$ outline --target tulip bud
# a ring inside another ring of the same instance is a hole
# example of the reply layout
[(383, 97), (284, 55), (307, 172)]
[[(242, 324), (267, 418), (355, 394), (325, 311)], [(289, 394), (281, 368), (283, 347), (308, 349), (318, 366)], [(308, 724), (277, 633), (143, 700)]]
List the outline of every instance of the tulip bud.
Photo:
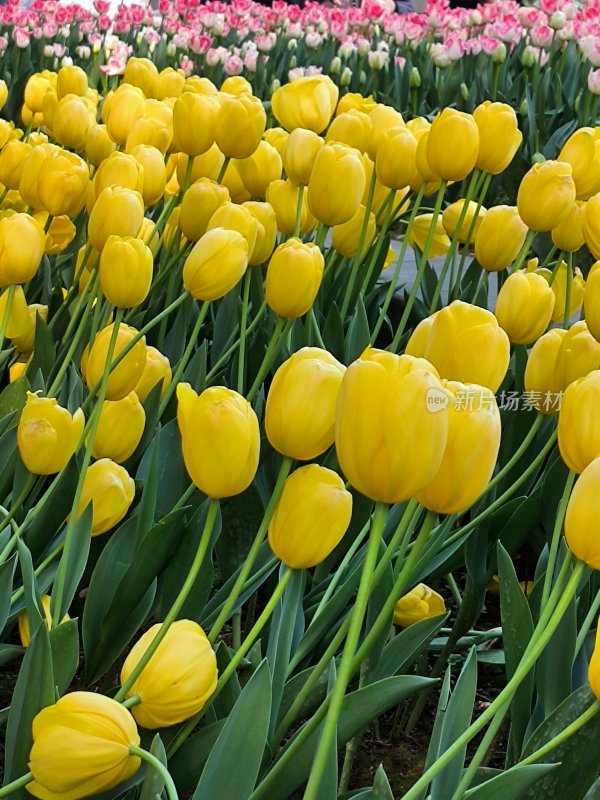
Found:
[(446, 609), (443, 597), (426, 585), (421, 583), (408, 593), (399, 599), (394, 606), (393, 624), (405, 628), (416, 623), (445, 613)]
[(33, 720), (33, 744), (28, 765), (34, 779), (27, 785), (29, 793), (39, 798), (70, 798), (91, 796), (113, 788), (132, 777), (139, 770), (140, 758), (129, 753), (130, 746), (139, 746), (140, 740), (134, 719), (130, 712), (116, 701), (95, 692), (73, 692), (65, 695), (55, 703), (42, 709)]
[(600, 223), (599, 219), (600, 211), (600, 192), (589, 199), (584, 207), (583, 232), (585, 243), (595, 258), (600, 260)]
[(594, 370), (585, 376), (574, 381), (565, 389), (558, 419), (558, 443), (562, 459), (571, 470), (579, 474), (595, 459), (600, 456), (600, 428), (597, 411), (597, 404), (600, 397), (600, 370)]
[(21, 458), (29, 472), (36, 475), (49, 475), (57, 473), (64, 469), (78, 447), (84, 428), (85, 419), (82, 410), (78, 409), (72, 414), (58, 404), (55, 398), (44, 398), (28, 392), (26, 403), (23, 409), (17, 430), (17, 441)]
[(77, 519), (91, 502), (92, 506), (92, 525), (91, 536), (101, 535), (117, 525), (126, 515), (133, 501), (135, 493), (135, 485), (125, 468), (115, 463), (109, 458), (102, 458), (90, 466), (86, 472), (76, 515)]
[(221, 298), (239, 282), (248, 267), (248, 242), (238, 231), (215, 228), (206, 232), (198, 241), (185, 261), (183, 272), (183, 283), (185, 288), (196, 300), (211, 301)]
[(282, 160), (277, 150), (262, 139), (253, 154), (247, 158), (236, 161), (236, 166), (245, 187), (252, 196), (264, 199), (269, 185), (273, 180), (280, 180), (282, 171)]
[(228, 202), (230, 198), (228, 189), (207, 178), (201, 178), (192, 184), (183, 196), (179, 221), (182, 233), (190, 241), (196, 241), (206, 232), (209, 221), (218, 208)]
[(472, 116), (451, 108), (445, 108), (433, 120), (427, 141), (427, 159), (433, 172), (443, 180), (459, 181), (465, 178), (475, 166), (477, 160), (479, 148), (479, 130)]
[(414, 247), (415, 245), (430, 258), (434, 258), (445, 255), (450, 248), (451, 242), (444, 229), (442, 219), (439, 215), (436, 220), (433, 236), (428, 247), (427, 242), (433, 222), (433, 214), (422, 214), (415, 217), (407, 235), (409, 244)]
[(166, 183), (166, 172), (163, 155), (155, 146), (141, 144), (136, 146), (131, 150), (131, 154), (141, 167), (143, 176), (141, 192), (145, 206), (152, 206), (160, 200), (164, 194)]
[(89, 163), (97, 167), (116, 150), (116, 145), (113, 140), (109, 137), (106, 125), (100, 125), (96, 124), (90, 128), (86, 142), (86, 157)]
[(600, 461), (598, 457), (585, 468), (575, 483), (567, 507), (564, 528), (566, 542), (571, 552), (579, 559), (583, 561), (592, 569), (600, 569), (600, 550), (598, 544), (598, 538), (595, 533), (600, 512), (600, 495), (598, 488), (600, 477)]
[(132, 155), (121, 152), (114, 152), (99, 165), (94, 177), (94, 190), (96, 199), (104, 189), (117, 186), (141, 193), (144, 185), (144, 169), (141, 163), (135, 159)]
[(575, 184), (578, 199), (587, 200), (600, 190), (600, 132), (595, 128), (584, 127), (577, 130), (567, 139), (560, 152), (557, 160), (572, 165), (572, 177)]
[(284, 159), (284, 155), (285, 147), (290, 134), (281, 127), (267, 128), (263, 135), (263, 139), (266, 141), (277, 150), (282, 159)]
[[(119, 400), (125, 397), (134, 390), (143, 373), (146, 357), (146, 344), (145, 337), (141, 337), (133, 346), (118, 365), (110, 371), (107, 383), (106, 398), (110, 400)], [(100, 330), (93, 342), (90, 349), (84, 376), (88, 386), (91, 390), (101, 379), (106, 365), (108, 350), (112, 334), (113, 323)], [(121, 323), (116, 339), (112, 361), (114, 361), (123, 349), (129, 345), (138, 332), (135, 328)]]
[(489, 208), (481, 221), (475, 243), (475, 258), (482, 268), (489, 272), (499, 272), (506, 268), (515, 260), (525, 241), (527, 233), (527, 227), (520, 217), (516, 207), (500, 205)]
[[(152, 656), (127, 693), (128, 697), (137, 696), (140, 700), (131, 710), (138, 724), (149, 730), (178, 724), (200, 712), (215, 690), (218, 676), (216, 657), (211, 645), (203, 630), (196, 622), (182, 619), (174, 621)], [(160, 624), (155, 624), (136, 642), (124, 662), (120, 677), (123, 684), (127, 681), (160, 630)]]
[(388, 188), (398, 190), (408, 186), (416, 180), (416, 156), (418, 144), (417, 140), (413, 133), (406, 127), (388, 128), (381, 137), (378, 148), (375, 162), (378, 181)]
[(337, 87), (328, 76), (317, 75), (299, 78), (277, 89), (271, 99), (271, 105), (274, 116), (283, 127), (290, 132), (297, 128), (304, 128), (319, 134), (323, 132), (329, 123), (338, 101), (339, 91)]
[[(290, 180), (281, 180), (270, 183), (266, 193), (267, 200), (275, 211), (278, 231), (285, 234), (294, 234), (295, 228), (299, 187)], [(315, 227), (316, 221), (309, 208), (307, 198), (307, 193), (303, 191), (300, 216), (300, 234), (306, 234)]]
[(24, 212), (0, 218), (0, 285), (19, 284), (27, 283), (35, 276), (44, 252), (45, 240), (44, 232), (38, 221)]
[[(565, 316), (567, 288), (568, 279), (567, 274), (570, 267), (562, 260), (555, 270), (553, 280), (552, 277), (553, 273), (547, 269), (539, 269), (535, 271), (549, 282), (552, 278), (551, 288), (554, 295), (554, 306), (551, 319), (555, 322), (562, 322)], [(575, 268), (571, 277), (570, 288), (569, 307), (567, 317), (569, 319), (580, 310), (583, 303), (585, 291), (585, 281), (579, 268)], [(590, 322), (588, 318), (588, 327)]]
[[(428, 397), (432, 394), (443, 394), (443, 390), (434, 368), (425, 360), (368, 348), (346, 371), (338, 400), (335, 431), (335, 438), (338, 461), (347, 479), (359, 491), (371, 499), (387, 503), (402, 502), (414, 496), (433, 479), (441, 464), (448, 433), (448, 412), (445, 406), (433, 413), (429, 410)], [(411, 426), (406, 426), (406, 419), (411, 419)]]
[(353, 258), (357, 253), (361, 243), (361, 253), (365, 254), (374, 240), (376, 233), (376, 219), (372, 211), (369, 215), (362, 243), (360, 241), (364, 223), (366, 210), (365, 206), (361, 205), (357, 211), (350, 220), (342, 224), (334, 226), (332, 230), (332, 245), (335, 250), (346, 257)]
[(82, 68), (75, 66), (67, 66), (60, 69), (57, 74), (56, 91), (59, 100), (69, 94), (83, 97), (86, 96), (88, 89), (88, 81), (86, 73)]
[(33, 149), (28, 143), (17, 140), (10, 140), (0, 152), (0, 182), (9, 189), (14, 190), (18, 189), (22, 170), (25, 161)]
[(521, 271), (511, 274), (502, 287), (497, 297), (495, 313), (500, 325), (507, 333), (512, 344), (530, 344), (539, 338), (544, 332), (550, 323), (555, 301), (554, 294), (544, 277), (533, 272), (525, 272)]
[(372, 133), (373, 123), (371, 117), (366, 113), (356, 110), (351, 110), (343, 114), (337, 115), (332, 122), (326, 134), (325, 139), (326, 142), (338, 142), (357, 149), (362, 153), (366, 151), (372, 139)]
[(325, 560), (340, 542), (349, 526), (352, 513), (352, 495), (347, 491), (341, 478), (336, 472), (316, 464), (310, 464), (294, 471), (286, 480), (268, 530), (269, 545), (274, 553), (286, 566), (296, 569), (305, 569), (313, 567)]
[(144, 409), (136, 393), (132, 392), (121, 400), (113, 401), (107, 400), (103, 402), (100, 414), (98, 426), (93, 445), (92, 454), (95, 459), (110, 459), (119, 464), (125, 462), (135, 451), (143, 435), (146, 417)]
[(342, 379), (347, 369), (328, 352), (319, 348), (305, 347), (295, 353), (282, 364), (275, 374), (268, 393), (265, 411), (265, 429), (270, 443), (276, 450), (290, 458), (302, 461), (314, 459), (323, 453), (333, 444), (336, 406)]
[(158, 70), (154, 62), (149, 59), (145, 58), (130, 57), (127, 62), (123, 78), (124, 84), (131, 84), (140, 88), (146, 97), (155, 97), (158, 81)]
[(217, 102), (210, 96), (184, 92), (176, 101), (173, 107), (173, 138), (176, 149), (188, 155), (193, 157), (206, 153), (215, 142), (216, 126)]
[(328, 226), (338, 225), (348, 221), (357, 211), (361, 202), (366, 183), (365, 171), (358, 151), (341, 144), (334, 143), (324, 145), (317, 154), (308, 187), (307, 197), (309, 209), (316, 219)]
[(158, 100), (164, 100), (165, 98), (178, 97), (182, 94), (185, 84), (185, 73), (181, 70), (176, 70), (168, 66), (159, 73), (155, 88), (156, 96)]
[(316, 298), (322, 279), (324, 267), (324, 257), (319, 247), (312, 243), (303, 243), (300, 239), (290, 238), (276, 248), (269, 262), (265, 284), (265, 295), (268, 306), (281, 317), (290, 318), (300, 317), (307, 313)]
[(141, 89), (124, 83), (112, 95), (105, 97), (102, 114), (102, 118), (107, 128), (110, 138), (118, 144), (124, 146), (127, 140), (128, 135), (134, 123), (143, 113), (145, 101), (145, 97)]
[(218, 228), (239, 232), (247, 242), (249, 257), (251, 257), (256, 242), (257, 236), (258, 223), (256, 219), (245, 206), (227, 202), (220, 205), (209, 220), (207, 228), (208, 231)]
[(39, 171), (39, 197), (46, 211), (53, 216), (60, 216), (65, 215), (72, 218), (76, 216), (84, 206), (89, 182), (89, 167), (80, 157), (67, 151), (52, 152), (43, 162)]
[(600, 344), (591, 334), (585, 321), (579, 321), (571, 326), (563, 337), (557, 354), (555, 368), (551, 387), (553, 392), (558, 393), (564, 391), (568, 385), (577, 379), (585, 376), (592, 371), (597, 369), (600, 362)]
[(378, 103), (373, 108), (369, 113), (372, 127), (370, 131), (368, 145), (366, 150), (372, 161), (376, 161), (378, 151), (381, 140), (387, 130), (405, 126), (404, 122), (401, 114), (395, 109), (390, 106)]
[(493, 392), (483, 387), (455, 382), (441, 381), (448, 395), (448, 439), (440, 467), (433, 480), (415, 497), (423, 506), (440, 514), (454, 514), (465, 511), (483, 494), (492, 476), (499, 452), (501, 433), (500, 415)]
[(89, 132), (95, 123), (95, 117), (86, 98), (69, 94), (59, 101), (54, 114), (53, 127), (54, 138), (64, 147), (74, 150), (84, 150)]
[(585, 285), (584, 304), (585, 318), (589, 329), (596, 340), (600, 342), (600, 261), (598, 261), (592, 267), (588, 275), (587, 281)]
[[(18, 622), (19, 636), (23, 647), (27, 648), (31, 640), (30, 630), (28, 616), (26, 610), (18, 616)], [(40, 599), (44, 616), (48, 629), (52, 628), (52, 617), (50, 612), (51, 598), (49, 595), (43, 594)], [(61, 624), (69, 620), (71, 618), (66, 613), (61, 621)]]
[(266, 126), (266, 113), (261, 100), (253, 96), (245, 94), (238, 97), (231, 95), (224, 94), (221, 98), (216, 117), (216, 133), (215, 137), (217, 145), (223, 154), (227, 157), (239, 159), (245, 159), (252, 155), (259, 145)]
[(570, 164), (557, 161), (545, 161), (532, 167), (523, 178), (519, 187), (517, 198), (517, 204), (519, 215), (528, 228), (534, 231), (549, 231), (557, 226), (568, 217), (575, 202), (576, 194), (575, 184), (572, 177), (572, 169)]
[(503, 103), (484, 101), (473, 111), (473, 118), (479, 131), (479, 149), (476, 163), (476, 167), (491, 174), (498, 174), (504, 171), (512, 161), (521, 144), (523, 138), (518, 126), (518, 121), (514, 109), (510, 106)]
[(567, 252), (574, 252), (578, 250), (583, 246), (585, 239), (583, 228), (585, 216), (585, 204), (581, 202), (576, 202), (568, 215), (559, 225), (552, 229), (551, 234), (552, 242), (559, 250), (563, 250)]
[[(13, 300), (9, 322), (5, 333), (12, 340), (12, 344), (19, 353), (27, 355), (31, 354), (34, 348), (36, 327), (38, 315), (46, 322), (48, 310), (47, 305), (35, 304), (27, 306), (22, 287), (17, 285)], [(5, 312), (5, 299), (7, 291), (0, 298), (0, 321), (3, 317)], [(21, 310), (15, 307), (22, 305)]]
[(430, 361), (444, 379), (466, 383), (475, 383), (496, 393), (506, 374), (510, 358), (510, 345), (508, 337), (499, 325), (495, 316), (488, 310), (460, 301), (454, 301), (448, 306), (422, 321), (415, 329), (406, 346), (406, 354)]
[(294, 183), (308, 185), (316, 157), (324, 143), (323, 139), (312, 131), (302, 128), (296, 128), (289, 134), (284, 148), (283, 163), (288, 179)]
[[(467, 242), (467, 238), (471, 230), (469, 244), (473, 243), (476, 237), (482, 221), (486, 213), (486, 209), (473, 201), (469, 202), (464, 212), (465, 200), (460, 199), (447, 207), (442, 214), (442, 222), (444, 229), (449, 237), (457, 236), (458, 241), (463, 244)], [(464, 216), (458, 232), (458, 227), (461, 214)]]
[(144, 206), (142, 197), (139, 192), (117, 186), (104, 188), (97, 197), (88, 221), (88, 236), (92, 246), (100, 252), (111, 235), (122, 237), (137, 237), (141, 228), (144, 217)]
[(259, 426), (256, 414), (246, 399), (234, 391), (223, 387), (210, 387), (199, 395), (186, 383), (179, 383), (177, 387), (178, 410), (177, 418), (182, 440), (183, 455), (186, 468), (194, 484), (209, 497), (216, 499), (237, 495), (244, 491), (254, 479), (258, 465), (260, 442)]
[(148, 346), (146, 352), (146, 359), (141, 377), (135, 387), (135, 393), (143, 404), (151, 391), (157, 384), (161, 383), (161, 398), (163, 398), (171, 382), (172, 378), (170, 363), (167, 357), (154, 347)]
[(265, 202), (251, 201), (247, 201), (242, 205), (257, 219), (257, 235), (256, 240), (249, 263), (250, 266), (256, 266), (267, 262), (271, 255), (276, 244), (277, 232), (276, 216), (274, 210), (270, 204)]

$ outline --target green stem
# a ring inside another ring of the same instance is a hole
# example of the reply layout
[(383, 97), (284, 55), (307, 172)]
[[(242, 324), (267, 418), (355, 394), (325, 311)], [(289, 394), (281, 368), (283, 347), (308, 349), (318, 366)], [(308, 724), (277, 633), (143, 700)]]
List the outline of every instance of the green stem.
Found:
[(244, 395), (245, 359), (247, 326), (247, 322), (251, 276), (252, 272), (248, 268), (244, 275), (243, 281), (242, 304), (240, 327), (239, 349), (237, 379), (237, 392)]
[(363, 256), (363, 248), (367, 230), (377, 177), (375, 169), (373, 168), (361, 227), (357, 249), (352, 262), (349, 279), (346, 288), (340, 313), (343, 321), (346, 317), (359, 269)]
[(151, 753), (138, 747), (132, 745), (128, 748), (130, 754), (138, 757), (150, 765), (160, 776), (165, 784), (168, 800), (178, 800), (177, 790), (174, 782), (166, 766), (155, 756)]
[(25, 786), (33, 780), (33, 773), (29, 772), (24, 775), (16, 779), (0, 788), (0, 798), (5, 797)]
[(377, 239), (375, 247), (368, 264), (360, 291), (363, 296), (367, 291), (371, 282), (373, 271), (378, 260), (385, 239), (393, 218), (393, 202), (395, 195), (395, 190), (391, 189), (384, 206), (384, 213), (385, 215), (382, 226)]
[(519, 763), (520, 766), (525, 766), (536, 762), (560, 745), (596, 716), (600, 711), (600, 703), (597, 699), (590, 707), (559, 733), (536, 751)]
[(536, 231), (529, 230), (524, 241), (524, 242), (510, 271), (511, 274), (517, 272), (521, 268), (530, 249), (533, 241), (536, 235)]
[(522, 443), (509, 460), (490, 481), (486, 489), (486, 494), (495, 486), (508, 474), (521, 458), (535, 437), (545, 418), (542, 413), (538, 413), (528, 433)]
[(2, 347), (5, 338), (10, 316), (11, 310), (16, 289), (16, 284), (11, 284), (8, 289), (8, 295), (4, 315), (0, 327), (0, 348)]
[(275, 485), (261, 523), (251, 547), (246, 557), (236, 580), (208, 636), (209, 642), (214, 643), (222, 628), (233, 609), (256, 560), (282, 492), (286, 480), (293, 464), (292, 458), (284, 457), (281, 464)]
[(578, 584), (585, 566), (583, 562), (577, 562), (570, 579), (553, 613), (543, 630), (538, 623), (537, 638), (531, 642), (513, 676), (500, 693), (471, 726), (459, 736), (447, 750), (440, 754), (434, 763), (411, 788), (407, 793), (402, 796), (402, 800), (417, 800), (432, 781), (465, 746), (478, 734), (513, 695), (518, 687), (533, 667), (560, 623), (563, 616), (577, 589)]
[[(427, 259), (435, 233), (438, 217), (440, 212), (447, 183), (442, 180), (437, 195), (435, 205), (430, 226), (417, 270), (416, 277), (410, 292), (399, 324), (391, 346), (391, 351), (396, 352), (403, 334), (415, 301), (427, 264)], [(409, 233), (408, 229), (405, 235), (408, 238)]]
[(248, 402), (251, 402), (262, 384), (285, 338), (287, 332), (293, 323), (293, 319), (286, 319), (278, 317), (272, 336), (253, 384), (247, 395)]
[(314, 333), (316, 341), (318, 346), (323, 349), (327, 349), (326, 347), (319, 328), (314, 309), (314, 307), (310, 307), (308, 314), (308, 319), (311, 327)]
[[(211, 381), (219, 371), (222, 366), (226, 363), (231, 355), (238, 347), (237, 339), (227, 350), (225, 350), (208, 373), (206, 377), (206, 385), (209, 385)], [(255, 317), (247, 328), (247, 337), (257, 327), (267, 307), (266, 301), (263, 301)]]
[(219, 501), (211, 498), (209, 504), (206, 518), (199, 546), (182, 587), (160, 627), (158, 632), (131, 673), (121, 686), (115, 697), (119, 702), (126, 698), (128, 693), (156, 651), (166, 635), (171, 625), (176, 619), (194, 585), (207, 553), (219, 507)]
[(338, 718), (342, 707), (347, 687), (352, 676), (352, 661), (355, 655), (366, 610), (381, 537), (387, 512), (387, 506), (377, 502), (368, 545), (355, 604), (351, 614), (351, 620), (343, 651), (335, 684), (333, 688), (326, 718), (304, 796), (304, 800), (318, 800), (322, 778), (326, 765), (327, 759), (336, 734)]
[(404, 259), (408, 245), (408, 236), (412, 225), (417, 214), (425, 192), (426, 184), (423, 184), (420, 188), (415, 200), (410, 214), (398, 257), (392, 278), (382, 305), (379, 312), (378, 319), (370, 339), (370, 345), (374, 343), (385, 320), (387, 312), (397, 286), (397, 282)]
[[(79, 314), (81, 309), (88, 300), (90, 293), (93, 299), (97, 285), (92, 278), (97, 275), (97, 263), (95, 263), (90, 271), (90, 276), (87, 283), (79, 294), (74, 304), (73, 312), (70, 319), (65, 332), (62, 338), (62, 342), (70, 342), (72, 333), (79, 321)], [(67, 297), (55, 316), (52, 319), (49, 327), (52, 329), (53, 324), (59, 319), (61, 312), (66, 306), (69, 301), (69, 293)], [(78, 291), (79, 277), (85, 268), (83, 263), (72, 289)], [(87, 250), (84, 256), (84, 261), (87, 254)]]
[(225, 157), (217, 178), (216, 183), (221, 184), (226, 172), (230, 162), (230, 157)]
[(574, 472), (570, 471), (566, 481), (562, 496), (558, 506), (551, 542), (547, 566), (544, 580), (542, 596), (540, 603), (540, 608), (544, 609), (548, 601), (551, 586), (554, 576), (556, 562), (560, 542), (562, 527), (570, 494), (576, 477)]
[(467, 233), (467, 240), (463, 246), (457, 273), (454, 276), (454, 265), (452, 266), (450, 284), (450, 300), (453, 300), (458, 294), (466, 260), (473, 240), (473, 236), (477, 220), (486, 195), (493, 176), (488, 173), (482, 173), (484, 176), (477, 204), (476, 211)]
[(567, 275), (566, 279), (565, 302), (563, 325), (563, 329), (568, 329), (570, 320), (571, 288), (572, 290), (573, 266), (573, 255), (571, 251), (567, 255)]
[(11, 509), (6, 514), (1, 523), (3, 529), (10, 524), (13, 531), (12, 535), (0, 554), (0, 564), (4, 563), (18, 540), (21, 534), (23, 526), (17, 527), (14, 521), (15, 516), (21, 508), (29, 493), (35, 481), (34, 475), (29, 475), (26, 480), (22, 490), (14, 503), (11, 503)]
[(575, 661), (585, 641), (587, 635), (592, 625), (597, 618), (600, 607), (600, 591), (598, 591), (591, 605), (583, 623), (577, 635), (573, 659)]
[(492, 744), (510, 706), (508, 700), (496, 713), (488, 729), (482, 739), (477, 749), (463, 775), (456, 790), (450, 800), (460, 800), (464, 795), (480, 765)]
[(121, 705), (126, 708), (129, 709), (141, 703), (141, 696), (135, 694), (121, 702)]
[(295, 223), (293, 237), (297, 238), (300, 234), (301, 223), (303, 204), (303, 197), (305, 188), (304, 184), (300, 184), (298, 188), (298, 192), (296, 212)]

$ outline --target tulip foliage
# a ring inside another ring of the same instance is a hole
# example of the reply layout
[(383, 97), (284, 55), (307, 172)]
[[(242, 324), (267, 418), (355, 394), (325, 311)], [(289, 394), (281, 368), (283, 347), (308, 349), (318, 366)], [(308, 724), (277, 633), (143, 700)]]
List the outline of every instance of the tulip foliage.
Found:
[[(59, 66), (24, 35), (22, 12), (12, 6), (15, 50), (0, 62), (8, 80), (0, 90), (0, 355), (0, 661), (8, 666), (3, 690), (4, 784), (0, 794), (55, 800), (179, 797), (269, 800), (344, 798), (593, 797), (597, 792), (600, 755), (589, 743), (600, 731), (600, 655), (595, 644), (600, 598), (599, 499), (600, 455), (600, 167), (594, 79), (575, 47), (592, 52), (585, 15), (557, 10), (544, 32), (540, 8), (515, 15), (526, 32), (507, 53), (496, 44), (487, 78), (474, 47), (444, 73), (456, 45), (449, 11), (445, 43), (417, 34), (424, 20), (363, 8), (322, 12), (323, 36), (345, 38), (340, 27), (369, 29), (373, 50), (345, 40), (357, 79), (333, 68), (336, 49), (323, 46), (325, 73), (288, 74), (292, 39), (305, 57), (314, 28), (291, 35), (299, 20), (318, 22), (314, 5), (292, 12), (280, 40), (264, 30), (255, 36), (260, 58), (234, 69), (235, 48), (256, 30), (228, 42), (234, 19), (270, 19), (269, 12), (238, 0), (209, 22), (228, 54), (222, 70), (193, 24), (205, 19), (207, 5), (182, 18), (165, 0), (153, 25), (120, 67), (121, 47), (148, 18), (122, 6), (114, 21), (113, 54), (79, 43), (76, 62)], [(368, 728), (388, 743), (425, 744), (417, 774), (398, 776), (385, 758), (366, 786), (360, 744)], [(554, 68), (577, 93), (552, 121), (549, 76)], [(510, 2), (476, 36), (499, 42)], [(80, 11), (81, 36), (93, 40), (89, 13)], [(111, 24), (102, 0), (96, 2), (99, 29)], [(514, 75), (515, 60), (533, 73), (521, 84)], [(39, 61), (22, 82), (18, 73), (36, 56)], [(62, 23), (65, 37), (74, 23), (70, 6)], [(389, 61), (413, 31), (414, 44)], [(478, 686), (488, 701), (474, 713)], [(191, 57), (181, 58), (185, 26)], [(476, 71), (472, 92), (460, 87)], [(27, 25), (43, 12), (35, 3)], [(511, 94), (530, 99), (523, 110)]]

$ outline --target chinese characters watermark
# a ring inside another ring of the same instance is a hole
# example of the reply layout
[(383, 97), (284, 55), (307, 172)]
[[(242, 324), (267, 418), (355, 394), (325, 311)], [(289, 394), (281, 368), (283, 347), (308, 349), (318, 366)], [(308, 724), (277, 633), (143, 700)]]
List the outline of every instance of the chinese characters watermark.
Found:
[[(563, 392), (517, 391), (502, 391), (495, 397), (479, 391), (467, 389), (454, 395), (454, 406), (457, 411), (479, 411), (492, 408), (495, 401), (500, 411), (522, 411), (539, 410), (548, 413), (558, 413), (561, 407)], [(450, 402), (451, 395), (442, 389), (430, 388), (426, 395), (427, 409), (432, 413), (436, 413), (447, 407)]]

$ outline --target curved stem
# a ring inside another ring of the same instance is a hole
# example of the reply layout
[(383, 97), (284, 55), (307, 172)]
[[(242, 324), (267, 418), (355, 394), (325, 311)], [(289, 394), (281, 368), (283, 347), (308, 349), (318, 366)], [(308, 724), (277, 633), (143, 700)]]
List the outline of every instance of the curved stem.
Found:
[(130, 697), (126, 699), (121, 703), (125, 708), (129, 709), (141, 703), (141, 699), (139, 695), (135, 694)]
[(524, 241), (524, 242), (510, 271), (511, 274), (517, 271), (521, 268), (530, 249), (534, 238), (537, 232), (529, 230)]
[(590, 707), (559, 733), (536, 751), (519, 763), (521, 765), (528, 765), (534, 763), (542, 758), (565, 741), (596, 716), (600, 711), (600, 701), (596, 700)]
[(528, 433), (519, 447), (508, 461), (490, 481), (486, 489), (486, 493), (500, 482), (512, 469), (516, 465), (535, 437), (544, 420), (544, 414), (538, 413)]
[(115, 696), (115, 700), (122, 701), (126, 696), (158, 648), (168, 631), (171, 625), (176, 619), (196, 580), (205, 558), (211, 538), (214, 525), (219, 508), (219, 500), (211, 499), (209, 505), (203, 531), (198, 549), (183, 585), (178, 595), (162, 623), (160, 628), (141, 658), (128, 677), (123, 683)]
[(550, 589), (554, 576), (555, 568), (562, 528), (568, 502), (576, 476), (574, 472), (570, 471), (566, 481), (562, 496), (558, 506), (551, 542), (547, 566), (544, 580), (542, 596), (540, 603), (540, 609), (545, 607), (550, 593)]
[(264, 379), (270, 368), (278, 352), (287, 332), (293, 323), (293, 319), (284, 320), (284, 318), (278, 317), (272, 336), (264, 356), (263, 360), (253, 384), (247, 395), (247, 400), (251, 402), (262, 384)]
[(29, 772), (24, 775), (16, 779), (0, 788), (0, 798), (5, 797), (25, 786), (33, 780), (33, 774)]
[(150, 765), (160, 776), (164, 783), (169, 800), (178, 800), (177, 790), (173, 780), (166, 766), (155, 756), (151, 753), (138, 747), (132, 745), (128, 748), (130, 754), (138, 757)]
[(216, 183), (221, 184), (226, 172), (230, 162), (230, 157), (225, 157), (217, 178)]
[(208, 636), (209, 642), (214, 643), (224, 624), (232, 611), (256, 560), (257, 555), (264, 540), (284, 485), (293, 463), (292, 459), (284, 457), (280, 467), (274, 489), (266, 509), (261, 523), (251, 547), (246, 557), (236, 580), (227, 599)]
[[(209, 385), (211, 380), (215, 377), (219, 370), (237, 348), (238, 344), (237, 339), (230, 347), (223, 352), (206, 376), (206, 385)], [(263, 301), (254, 318), (247, 328), (247, 336), (256, 328), (262, 317), (267, 306), (266, 301)], [(230, 341), (231, 337), (227, 340)]]
[(377, 502), (368, 545), (356, 599), (351, 615), (351, 619), (337, 676), (332, 692), (328, 710), (315, 759), (313, 763), (308, 782), (304, 795), (304, 800), (317, 800), (320, 792), (321, 781), (332, 744), (336, 735), (338, 718), (341, 711), (347, 687), (352, 675), (352, 663), (358, 643), (367, 605), (381, 537), (387, 512), (387, 506)]
[(346, 316), (356, 281), (358, 272), (363, 256), (363, 248), (366, 235), (377, 178), (375, 168), (373, 167), (364, 214), (361, 227), (357, 249), (352, 262), (350, 273), (343, 300), (340, 313), (342, 320), (344, 320)]
[(251, 273), (250, 268), (248, 268), (243, 279), (242, 304), (240, 326), (239, 349), (237, 377), (237, 392), (243, 395), (244, 390), (245, 365), (247, 322)]

